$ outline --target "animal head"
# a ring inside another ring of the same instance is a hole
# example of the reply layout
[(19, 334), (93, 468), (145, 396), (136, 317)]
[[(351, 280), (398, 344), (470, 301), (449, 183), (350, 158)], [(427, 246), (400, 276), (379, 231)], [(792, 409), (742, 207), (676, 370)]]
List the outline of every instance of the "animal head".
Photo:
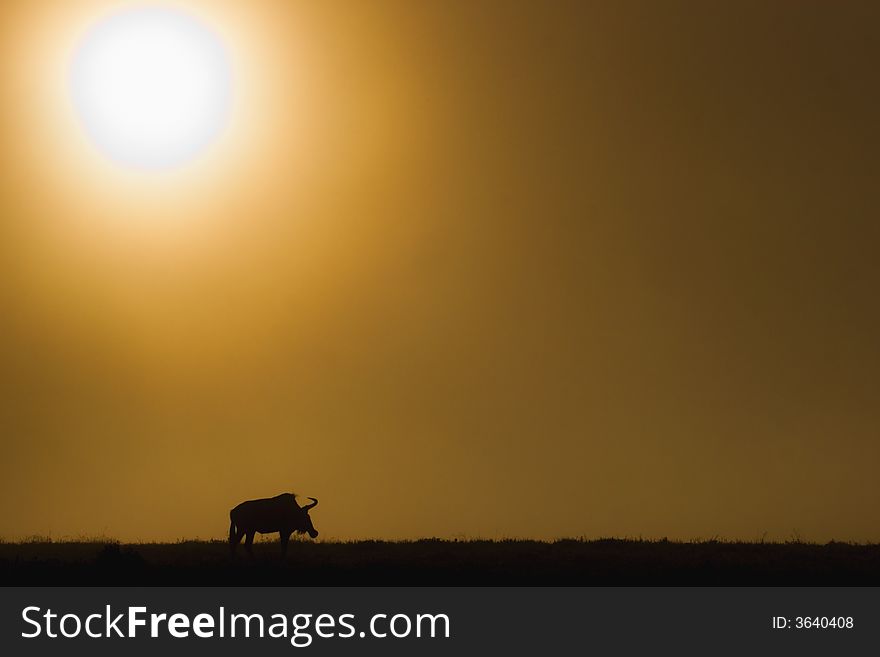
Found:
[(319, 532), (315, 528), (309, 515), (308, 511), (317, 505), (318, 501), (316, 498), (308, 498), (312, 502), (301, 508), (303, 519), (303, 524), (302, 528), (298, 530), (301, 533), (307, 533), (313, 539), (318, 538)]

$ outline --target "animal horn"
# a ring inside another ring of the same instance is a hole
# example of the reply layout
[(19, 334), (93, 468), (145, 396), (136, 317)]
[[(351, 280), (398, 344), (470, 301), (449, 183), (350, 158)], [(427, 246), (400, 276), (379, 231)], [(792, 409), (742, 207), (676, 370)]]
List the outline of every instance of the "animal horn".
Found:
[(310, 497), (306, 499), (308, 499), (312, 500), (312, 503), (302, 507), (305, 511), (314, 507), (318, 504), (318, 500), (315, 498)]

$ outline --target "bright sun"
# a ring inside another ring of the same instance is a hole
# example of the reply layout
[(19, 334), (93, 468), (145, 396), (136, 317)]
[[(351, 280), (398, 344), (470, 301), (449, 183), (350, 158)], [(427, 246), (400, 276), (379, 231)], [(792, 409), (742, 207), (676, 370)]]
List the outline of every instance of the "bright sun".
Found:
[(122, 11), (101, 21), (86, 34), (75, 55), (70, 72), (70, 86), (75, 107), (88, 134), (103, 152), (118, 163), (132, 168), (154, 170), (175, 167), (195, 157), (220, 134), (229, 116), (232, 92), (231, 68), (223, 44), (206, 26), (187, 14), (170, 9), (150, 7)]

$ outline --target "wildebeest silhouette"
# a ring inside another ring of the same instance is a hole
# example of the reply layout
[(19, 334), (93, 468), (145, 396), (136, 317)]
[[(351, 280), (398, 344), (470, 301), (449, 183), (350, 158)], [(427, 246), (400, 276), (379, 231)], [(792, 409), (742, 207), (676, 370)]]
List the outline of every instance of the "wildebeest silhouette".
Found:
[(282, 555), (286, 555), (290, 535), (294, 532), (301, 533), (308, 533), (311, 538), (315, 539), (318, 535), (307, 512), (318, 504), (317, 498), (307, 498), (313, 502), (303, 507), (299, 506), (294, 493), (283, 493), (274, 497), (243, 502), (230, 511), (230, 519), (229, 540), (231, 552), (234, 556), (235, 550), (242, 537), (246, 535), (245, 548), (250, 556), (253, 556), (252, 545), (255, 533), (268, 533), (279, 532)]

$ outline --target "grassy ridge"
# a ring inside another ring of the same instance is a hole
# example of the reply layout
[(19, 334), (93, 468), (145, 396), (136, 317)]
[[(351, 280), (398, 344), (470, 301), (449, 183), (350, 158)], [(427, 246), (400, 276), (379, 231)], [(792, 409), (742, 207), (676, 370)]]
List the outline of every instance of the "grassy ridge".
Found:
[(232, 560), (225, 541), (182, 541), (175, 543), (123, 544), (95, 541), (0, 543), (0, 580), (5, 585), (356, 585), (880, 585), (880, 545), (734, 542), (719, 541), (689, 542), (605, 539), (601, 540), (561, 540), (550, 542), (519, 540), (487, 541), (482, 540), (452, 541), (429, 539), (416, 541), (292, 542), (286, 559), (281, 559), (277, 543), (256, 543), (254, 560), (247, 559), (240, 545), (237, 559)]

